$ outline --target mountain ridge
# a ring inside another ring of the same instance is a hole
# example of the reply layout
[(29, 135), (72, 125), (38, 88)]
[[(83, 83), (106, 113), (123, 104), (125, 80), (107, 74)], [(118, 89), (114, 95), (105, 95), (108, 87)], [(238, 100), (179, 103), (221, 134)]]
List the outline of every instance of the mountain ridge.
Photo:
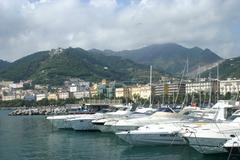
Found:
[(123, 81), (127, 80), (131, 81), (135, 79), (140, 79), (146, 82), (149, 77), (149, 66), (153, 65), (155, 73), (154, 79), (159, 80), (161, 76), (172, 75), (178, 76), (182, 74), (184, 67), (186, 70), (186, 61), (189, 60), (189, 71), (193, 73), (198, 73), (195, 71), (200, 65), (203, 69), (206, 66), (211, 66), (224, 60), (208, 49), (202, 49), (198, 47), (186, 48), (175, 43), (168, 43), (166, 44), (155, 44), (145, 47), (133, 50), (129, 50), (119, 51), (91, 49), (92, 50), (85, 50), (81, 48), (72, 48), (70, 47), (65, 49), (59, 48), (46, 51), (40, 51), (21, 58), (11, 63), (9, 63), (7, 67), (0, 70), (0, 79), (12, 80), (16, 81), (28, 79), (34, 80), (34, 82), (39, 83), (61, 84), (65, 80), (72, 77), (81, 78), (85, 80), (94, 81), (106, 78), (113, 80)]
[(0, 59), (0, 71), (8, 67), (11, 63), (7, 61), (3, 60)]
[[(131, 50), (115, 51), (97, 50), (95, 49), (96, 52), (105, 54), (106, 55), (115, 55), (120, 56), (124, 58), (132, 60), (137, 63), (151, 65), (156, 68), (159, 68), (164, 71), (173, 74), (178, 74), (182, 72), (186, 64), (186, 60), (189, 59), (189, 70), (192, 71), (196, 70), (199, 66), (209, 65), (210, 64), (215, 63), (222, 60), (224, 58), (222, 58), (215, 53), (213, 52), (209, 49), (202, 49), (198, 47), (188, 48), (184, 47), (181, 45), (174, 43), (166, 43), (164, 44), (154, 44), (144, 47), (136, 49)], [(90, 52), (94, 52), (93, 50)]]
[[(149, 66), (141, 64), (138, 64), (130, 60), (115, 56), (108, 56), (98, 53), (91, 53), (83, 49), (79, 48), (69, 48), (65, 49), (58, 49), (47, 51), (42, 51), (31, 54), (13, 62), (8, 68), (0, 72), (0, 78), (3, 79), (18, 81), (21, 80), (32, 79), (35, 83), (46, 84), (60, 85), (66, 80), (73, 77), (77, 78), (81, 78), (85, 80), (92, 81), (98, 81), (102, 79), (117, 80), (121, 81), (128, 80), (130, 81), (140, 77), (140, 80), (146, 81), (148, 78)], [(159, 78), (160, 72), (155, 70), (154, 72)]]

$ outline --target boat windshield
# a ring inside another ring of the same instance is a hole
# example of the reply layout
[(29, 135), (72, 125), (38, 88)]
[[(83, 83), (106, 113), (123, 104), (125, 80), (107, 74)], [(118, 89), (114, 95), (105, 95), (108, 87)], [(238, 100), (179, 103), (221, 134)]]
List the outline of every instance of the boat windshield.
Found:
[(234, 112), (231, 116), (226, 119), (229, 121), (231, 121), (239, 117), (240, 117), (240, 110), (238, 110)]
[(159, 108), (158, 111), (163, 112), (167, 112), (174, 113), (174, 111), (169, 108), (165, 107), (167, 108)]
[(203, 116), (203, 111), (190, 111), (183, 114), (186, 115), (189, 117), (198, 117), (199, 118)]
[(238, 108), (227, 108), (225, 112), (225, 115), (226, 119), (227, 119), (234, 115), (238, 114), (240, 113), (235, 111), (238, 111)]

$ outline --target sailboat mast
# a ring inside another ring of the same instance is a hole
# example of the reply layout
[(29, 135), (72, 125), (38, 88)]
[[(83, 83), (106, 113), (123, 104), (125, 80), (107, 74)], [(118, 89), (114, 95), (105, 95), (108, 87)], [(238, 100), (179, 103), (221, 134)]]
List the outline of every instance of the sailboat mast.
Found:
[(152, 106), (152, 65), (150, 65), (150, 95), (149, 99), (150, 107)]
[[(187, 61), (186, 68), (187, 66), (186, 71), (186, 77), (188, 81), (188, 76), (189, 72), (188, 74), (189, 70), (189, 60), (187, 56)], [(188, 102), (188, 93), (186, 91), (185, 96), (185, 101), (187, 105)]]
[(210, 85), (209, 96), (209, 100), (208, 105), (210, 106), (211, 105), (211, 101), (212, 91), (212, 86), (211, 73), (209, 73), (209, 77)]
[(201, 78), (200, 65), (199, 66), (199, 74), (198, 72), (199, 76), (198, 74), (199, 82), (199, 107), (202, 107), (201, 104), (202, 99), (201, 94), (201, 89), (202, 91), (201, 84)]
[(189, 60), (187, 56), (186, 69), (186, 75), (188, 78), (189, 66)]
[(219, 99), (219, 62), (217, 65), (217, 102)]

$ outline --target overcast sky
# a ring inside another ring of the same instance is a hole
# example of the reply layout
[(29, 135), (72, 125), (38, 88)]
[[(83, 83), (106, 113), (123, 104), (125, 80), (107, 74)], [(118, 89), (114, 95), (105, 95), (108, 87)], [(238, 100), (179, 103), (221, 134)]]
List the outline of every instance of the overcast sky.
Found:
[(175, 42), (187, 47), (191, 47), (198, 46), (202, 48), (208, 48), (225, 58), (240, 56), (240, 0), (0, 0), (0, 59), (11, 61), (40, 50), (46, 50), (59, 47), (65, 48), (70, 46), (73, 47), (80, 47), (85, 49), (89, 49), (93, 48), (118, 50), (138, 48), (152, 44), (160, 43)]

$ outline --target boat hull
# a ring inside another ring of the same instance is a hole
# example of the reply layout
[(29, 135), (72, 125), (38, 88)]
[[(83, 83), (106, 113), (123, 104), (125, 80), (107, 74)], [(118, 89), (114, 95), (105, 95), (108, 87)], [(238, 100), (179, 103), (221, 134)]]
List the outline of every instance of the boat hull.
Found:
[(109, 125), (96, 125), (96, 129), (97, 129), (102, 132), (105, 133), (109, 133), (113, 132), (111, 126)]
[(124, 126), (116, 125), (112, 125), (111, 128), (112, 132), (117, 133), (117, 132), (126, 131), (135, 130), (139, 128), (139, 126), (132, 125), (130, 126)]
[(240, 140), (239, 139), (240, 137), (238, 136), (235, 137), (229, 140), (224, 144), (224, 148), (227, 150), (228, 150), (229, 153), (234, 154), (240, 155)]
[(53, 126), (58, 129), (71, 129), (72, 127), (71, 128), (71, 124), (68, 120), (67, 122), (67, 119), (72, 118), (76, 118), (81, 116), (83, 115), (62, 115), (58, 116), (50, 116), (46, 118), (46, 119), (50, 121)]
[(191, 136), (186, 138), (189, 145), (199, 152), (203, 154), (213, 154), (224, 153), (228, 152), (226, 148), (223, 147), (224, 143), (227, 141), (226, 137), (213, 138), (199, 137)]
[(121, 139), (132, 145), (185, 145), (186, 143), (186, 141), (181, 137), (177, 134), (173, 134), (155, 133), (157, 132), (151, 133), (147, 133), (139, 134), (141, 133), (135, 134), (133, 132), (133, 135), (130, 131), (128, 132), (120, 132), (115, 134)]
[(71, 123), (70, 123), (65, 119), (53, 119), (55, 120), (50, 120), (53, 126), (58, 129), (71, 129), (72, 127), (71, 128)]
[(71, 122), (71, 127), (75, 130), (80, 131), (97, 130), (96, 126), (93, 124), (92, 125), (92, 120), (94, 119), (83, 119), (81, 120), (73, 120), (69, 121)]

